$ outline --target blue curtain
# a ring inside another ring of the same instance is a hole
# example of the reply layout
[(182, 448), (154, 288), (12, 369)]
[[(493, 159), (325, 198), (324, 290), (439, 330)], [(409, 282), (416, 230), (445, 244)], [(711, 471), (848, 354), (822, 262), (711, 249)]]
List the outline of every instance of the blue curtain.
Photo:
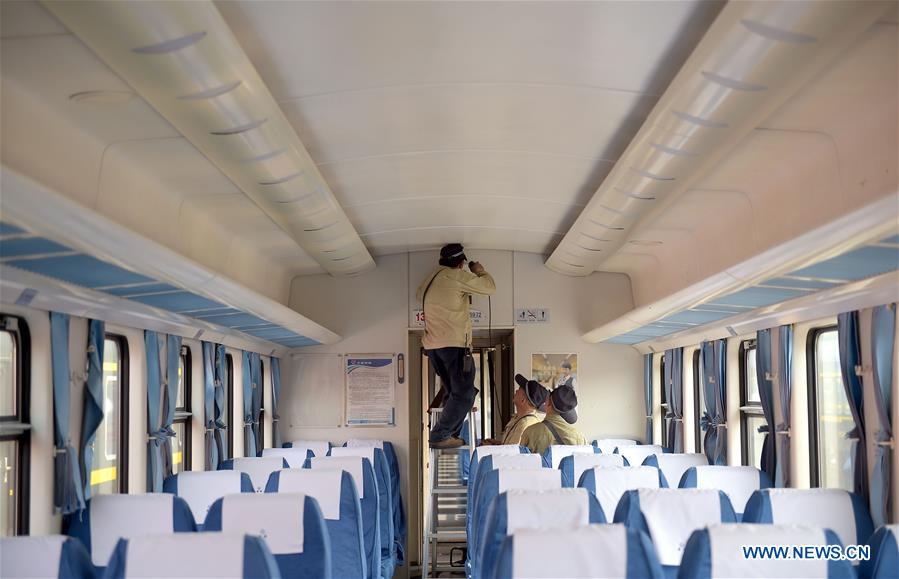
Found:
[(255, 456), (261, 456), (261, 442), (263, 439), (263, 425), (260, 420), (263, 406), (263, 398), (264, 388), (262, 382), (261, 359), (260, 355), (254, 352), (250, 354), (253, 390), (252, 407), (254, 436), (256, 443), (256, 452)]
[(272, 447), (277, 448), (281, 448), (281, 439), (279, 431), (279, 424), (280, 418), (278, 410), (281, 388), (280, 363), (279, 359), (272, 357), (271, 362), (272, 396)]
[(162, 408), (162, 363), (160, 357), (163, 348), (160, 336), (154, 331), (146, 330), (144, 333), (147, 370), (148, 423), (147, 492), (161, 492), (165, 473), (165, 459), (164, 455), (165, 443), (173, 433), (164, 428)]
[(666, 350), (665, 357), (666, 362), (665, 369), (666, 390), (668, 405), (668, 410), (666, 414), (668, 431), (667, 436), (668, 446), (674, 453), (684, 453), (683, 394), (683, 348)]
[[(218, 343), (215, 347), (215, 362), (216, 386), (214, 394), (214, 406), (215, 416), (214, 433), (216, 446), (220, 463), (229, 457), (228, 441), (225, 435), (226, 425), (226, 418), (230, 421), (231, 417), (226, 417), (227, 410), (224, 397), (229, 380), (227, 373), (227, 363), (225, 346)], [(233, 397), (233, 391), (228, 394)]]
[(764, 434), (764, 439), (761, 457), (761, 468), (767, 473), (771, 480), (775, 479), (776, 463), (775, 438), (771, 435), (775, 426), (773, 389), (772, 380), (772, 364), (771, 329), (759, 330), (757, 336), (756, 363), (756, 374), (760, 398), (766, 424), (759, 428), (759, 432)]
[(216, 387), (215, 364), (215, 345), (209, 342), (201, 342), (204, 372), (204, 435), (205, 457), (204, 466), (205, 470), (217, 470), (220, 463), (220, 457), (215, 438), (215, 395)]
[(87, 377), (85, 386), (84, 409), (82, 420), (81, 443), (81, 476), (84, 486), (84, 500), (90, 499), (90, 475), (93, 462), (93, 446), (97, 431), (104, 418), (103, 395), (103, 363), (105, 332), (105, 325), (103, 321), (97, 320), (89, 320), (89, 327), (87, 351)]
[(69, 315), (51, 311), (50, 315), (51, 329), (51, 351), (53, 390), (54, 430), (54, 505), (64, 516), (82, 510), (84, 506), (83, 490), (76, 450), (71, 444), (70, 421), (69, 417), (70, 407), (69, 324)]
[(721, 339), (713, 342), (705, 342), (701, 344), (702, 379), (706, 410), (701, 420), (701, 427), (706, 432), (704, 440), (705, 453), (711, 465), (727, 465), (726, 398), (726, 340)]
[[(168, 435), (164, 441), (164, 477), (173, 475), (173, 447), (172, 440), (175, 435), (173, 426), (176, 410), (182, 338), (180, 336), (168, 335), (166, 341), (166, 372), (165, 389), (163, 399), (164, 416), (165, 420), (164, 427)], [(189, 422), (185, 427), (190, 428)]]
[(874, 390), (879, 425), (876, 435), (876, 441), (874, 465), (871, 483), (871, 512), (876, 527), (887, 523), (891, 509), (891, 470), (893, 434), (891, 421), (893, 369), (896, 323), (896, 303), (874, 308), (872, 316), (872, 333), (871, 337)]
[(845, 436), (852, 441), (853, 487), (854, 492), (867, 499), (869, 495), (868, 488), (867, 449), (865, 432), (862, 378), (859, 371), (862, 365), (858, 315), (857, 311), (838, 314), (838, 332), (839, 352), (842, 380), (855, 426)]
[(790, 465), (791, 447), (790, 435), (791, 420), (792, 359), (793, 349), (793, 329), (791, 325), (786, 325), (778, 327), (778, 369), (777, 376), (778, 390), (781, 413), (781, 420), (776, 426), (776, 454), (775, 487), (791, 487)]
[(256, 442), (253, 404), (254, 392), (253, 372), (251, 368), (251, 354), (246, 351), (242, 351), (242, 379), (243, 401), (244, 427), (244, 456), (252, 457), (257, 455), (257, 449)]
[(653, 395), (652, 382), (652, 354), (646, 354), (644, 357), (644, 383), (645, 405), (645, 418), (646, 422), (645, 427), (645, 444), (652, 444), (653, 440), (652, 393)]

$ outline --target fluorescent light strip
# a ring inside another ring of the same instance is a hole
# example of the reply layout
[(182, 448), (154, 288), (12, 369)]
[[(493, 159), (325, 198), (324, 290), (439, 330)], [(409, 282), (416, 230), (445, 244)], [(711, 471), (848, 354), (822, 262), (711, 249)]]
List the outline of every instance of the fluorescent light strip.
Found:
[(206, 37), (207, 31), (199, 31), (181, 37), (165, 41), (155, 44), (132, 49), (133, 53), (149, 55), (163, 54), (180, 50), (196, 43)]
[(228, 93), (237, 88), (242, 84), (242, 80), (236, 80), (234, 81), (223, 85), (198, 92), (177, 97), (180, 100), (202, 100), (214, 98)]
[(710, 71), (702, 71), (702, 75), (709, 81), (729, 89), (750, 92), (758, 92), (767, 90), (768, 87), (764, 85), (750, 83), (726, 77)]
[(259, 127), (268, 121), (268, 118), (262, 118), (243, 125), (214, 131), (211, 131), (210, 134), (218, 136), (226, 136), (244, 133)]
[(729, 125), (725, 122), (715, 121), (692, 115), (681, 111), (673, 110), (672, 113), (673, 114), (680, 119), (690, 123), (708, 128), (727, 128)]
[(807, 44), (819, 41), (815, 36), (794, 32), (765, 24), (760, 22), (747, 19), (741, 19), (741, 24), (753, 33), (773, 41), (795, 44)]

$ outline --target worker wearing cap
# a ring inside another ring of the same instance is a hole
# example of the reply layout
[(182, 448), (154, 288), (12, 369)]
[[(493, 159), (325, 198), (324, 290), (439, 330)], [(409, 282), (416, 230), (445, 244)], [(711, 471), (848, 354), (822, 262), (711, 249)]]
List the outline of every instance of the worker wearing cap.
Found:
[(455, 243), (444, 246), (440, 251), (439, 268), (426, 278), (418, 289), (417, 298), (422, 304), (424, 315), (424, 335), (422, 343), (430, 361), (441, 380), (446, 396), (443, 412), (431, 431), (428, 442), (432, 448), (451, 448), (461, 446), (465, 443), (459, 436), (463, 422), (474, 401), (477, 390), (474, 385), (475, 369), (470, 349), (472, 344), (472, 331), (469, 308), (471, 294), (492, 295), (496, 288), (494, 280), (479, 262), (470, 262), (468, 271), (462, 269), (467, 260), (462, 244)]
[(536, 381), (527, 379), (520, 374), (515, 374), (515, 380), (519, 386), (513, 397), (513, 402), (516, 412), (507, 424), (501, 435), (498, 439), (486, 439), (483, 444), (488, 445), (519, 445), (525, 430), (529, 427), (540, 422), (538, 412), (543, 412), (549, 391)]
[(549, 446), (556, 445), (583, 445), (587, 444), (585, 436), (573, 425), (577, 422), (577, 396), (574, 389), (570, 386), (560, 386), (551, 392), (546, 403), (546, 415), (543, 421), (528, 427), (524, 432), (521, 439), (521, 445), (527, 447), (534, 453), (542, 455)]

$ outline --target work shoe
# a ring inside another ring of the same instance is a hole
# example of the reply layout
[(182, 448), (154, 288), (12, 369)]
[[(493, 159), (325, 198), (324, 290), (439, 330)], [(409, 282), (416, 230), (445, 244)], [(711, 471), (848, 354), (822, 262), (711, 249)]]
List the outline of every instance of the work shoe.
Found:
[(452, 437), (439, 441), (435, 442), (429, 442), (429, 446), (432, 448), (444, 449), (451, 448), (456, 448), (465, 445), (465, 441), (460, 438)]

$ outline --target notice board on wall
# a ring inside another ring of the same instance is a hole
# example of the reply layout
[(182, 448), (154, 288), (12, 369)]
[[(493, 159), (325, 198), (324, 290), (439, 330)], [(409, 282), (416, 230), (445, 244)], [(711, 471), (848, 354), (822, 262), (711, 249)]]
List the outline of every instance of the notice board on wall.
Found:
[(369, 425), (392, 426), (396, 425), (395, 393), (397, 368), (394, 354), (347, 354), (344, 360), (346, 426), (365, 426)]

